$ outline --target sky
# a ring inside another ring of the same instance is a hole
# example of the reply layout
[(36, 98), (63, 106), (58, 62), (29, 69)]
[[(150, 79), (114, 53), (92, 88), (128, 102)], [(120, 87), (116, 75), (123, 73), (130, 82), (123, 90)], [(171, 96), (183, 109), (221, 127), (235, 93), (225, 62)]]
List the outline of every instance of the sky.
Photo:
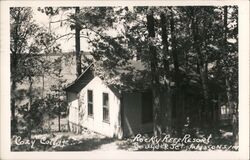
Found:
[[(67, 36), (62, 38), (57, 42), (62, 45), (61, 46), (62, 52), (71, 52), (75, 51), (75, 41), (74, 37), (70, 36)], [(49, 29), (49, 25), (50, 19), (46, 14), (41, 12), (36, 9), (38, 9), (37, 7), (33, 7), (33, 14), (34, 12), (33, 18), (38, 24), (44, 27)], [(74, 33), (74, 30), (71, 31), (69, 26), (66, 24), (58, 22), (59, 23), (51, 23), (51, 31), (60, 36), (64, 35), (68, 33)], [(53, 22), (54, 21), (62, 20), (67, 18), (67, 14), (73, 11), (74, 13), (74, 9), (70, 11), (64, 12), (60, 11), (58, 15), (51, 17), (51, 21)], [(81, 51), (86, 52), (87, 52), (91, 51), (90, 44), (89, 46), (86, 38), (81, 38)], [(108, 31), (107, 31), (109, 35), (115, 35), (116, 32), (117, 34), (117, 30), (110, 30)], [(232, 43), (236, 43), (236, 40), (234, 39), (228, 39), (228, 41)], [(122, 29), (121, 25), (117, 24), (116, 29)], [(132, 11), (133, 9), (130, 7), (128, 8)], [(233, 23), (230, 23), (229, 26), (230, 28), (230, 25), (233, 25)], [(229, 13), (233, 11), (231, 10), (229, 10)]]
[[(49, 25), (50, 19), (46, 14), (39, 11), (38, 11), (36, 7), (33, 8), (33, 14), (34, 12), (33, 18), (36, 22), (38, 24), (48, 29), (49, 29)], [(68, 36), (64, 37), (59, 40), (58, 41), (59, 44), (61, 44), (61, 48), (63, 52), (70, 52), (75, 51), (75, 41), (74, 37), (73, 37)], [(62, 26), (60, 26), (60, 22), (56, 23), (52, 23), (51, 26), (51, 31), (58, 35), (59, 36), (61, 36), (68, 33), (74, 33), (74, 29), (72, 32), (70, 29), (68, 25), (62, 23)], [(85, 38), (81, 38), (81, 50), (86, 52), (90, 51), (89, 46), (86, 39)], [(51, 16), (51, 21), (55, 21), (62, 20), (66, 18), (67, 18), (67, 13), (64, 13), (60, 12), (59, 15), (52, 17)]]

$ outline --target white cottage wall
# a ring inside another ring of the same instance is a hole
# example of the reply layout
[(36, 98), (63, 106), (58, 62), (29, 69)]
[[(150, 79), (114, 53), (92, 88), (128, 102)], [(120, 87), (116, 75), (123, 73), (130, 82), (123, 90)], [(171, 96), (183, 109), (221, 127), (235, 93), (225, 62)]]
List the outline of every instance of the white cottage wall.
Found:
[(68, 118), (70, 130), (77, 132), (78, 132), (78, 127), (77, 127), (79, 119), (79, 114), (78, 101), (77, 94), (75, 93), (68, 92), (67, 95), (69, 110), (69, 116)]
[[(118, 131), (121, 126), (120, 125), (119, 113), (120, 103), (120, 99), (113, 92), (99, 77), (96, 77), (90, 81), (79, 93), (80, 113), (79, 112), (80, 118), (79, 125), (80, 125), (91, 130), (102, 134), (107, 136), (112, 137), (117, 134)], [(108, 93), (109, 97), (109, 115), (110, 119), (109, 123), (103, 121), (103, 93)], [(93, 116), (88, 116), (88, 112), (87, 91), (92, 89), (93, 93)]]

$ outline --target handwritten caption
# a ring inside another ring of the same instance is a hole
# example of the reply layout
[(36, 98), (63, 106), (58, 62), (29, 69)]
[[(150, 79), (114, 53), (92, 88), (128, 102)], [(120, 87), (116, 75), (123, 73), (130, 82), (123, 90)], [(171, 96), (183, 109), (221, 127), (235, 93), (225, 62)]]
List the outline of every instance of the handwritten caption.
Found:
[(46, 137), (42, 137), (38, 139), (34, 139), (28, 140), (30, 139), (24, 139), (20, 136), (13, 136), (13, 143), (18, 146), (23, 145), (27, 145), (31, 147), (32, 148), (34, 148), (36, 144), (37, 145), (49, 145), (55, 147), (63, 147), (69, 145), (69, 141), (67, 140), (55, 140), (49, 139)]
[(236, 151), (238, 150), (238, 146), (229, 145), (225, 144), (213, 144), (211, 143), (212, 137), (212, 133), (207, 136), (203, 136), (198, 138), (196, 137), (191, 137), (191, 135), (190, 134), (186, 134), (182, 137), (172, 137), (168, 134), (162, 137), (153, 136), (151, 137), (147, 137), (140, 135), (142, 134), (137, 134), (133, 139), (132, 141), (136, 150), (174, 150), (172, 151), (179, 150), (191, 150), (200, 151), (217, 150), (232, 151)]

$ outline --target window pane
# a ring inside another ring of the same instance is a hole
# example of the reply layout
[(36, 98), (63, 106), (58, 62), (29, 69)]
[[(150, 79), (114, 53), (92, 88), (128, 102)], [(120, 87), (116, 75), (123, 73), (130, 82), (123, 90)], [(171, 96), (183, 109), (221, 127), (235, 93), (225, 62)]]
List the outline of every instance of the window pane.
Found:
[(103, 93), (103, 106), (108, 106), (108, 105), (109, 101), (108, 103), (109, 99), (108, 94), (107, 93)]
[(104, 121), (108, 121), (109, 123), (109, 109), (107, 108), (103, 108), (103, 119)]
[(88, 115), (93, 115), (93, 105), (92, 104), (88, 104)]
[(109, 97), (107, 93), (103, 93), (103, 121), (109, 122)]
[(88, 90), (88, 102), (93, 102), (93, 91), (92, 90)]
[(87, 95), (88, 99), (87, 97), (88, 101), (88, 115), (91, 115), (92, 117), (93, 113), (93, 91), (92, 90), (88, 90), (87, 93)]

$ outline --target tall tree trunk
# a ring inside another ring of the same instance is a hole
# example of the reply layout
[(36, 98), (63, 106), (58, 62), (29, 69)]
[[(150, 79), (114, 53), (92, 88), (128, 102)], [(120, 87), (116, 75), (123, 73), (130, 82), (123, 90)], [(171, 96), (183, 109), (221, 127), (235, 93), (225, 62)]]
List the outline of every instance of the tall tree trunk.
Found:
[[(28, 112), (28, 116), (27, 120), (28, 122), (27, 126), (28, 124), (27, 129), (27, 137), (29, 140), (30, 142), (31, 140), (32, 129), (31, 118), (31, 114), (32, 98), (32, 89), (33, 81), (32, 83), (32, 78), (29, 74), (28, 81), (29, 79), (29, 99)], [(31, 150), (31, 145), (29, 149)]]
[(165, 99), (165, 105), (163, 109), (163, 119), (164, 125), (167, 125), (164, 128), (166, 133), (171, 133), (172, 128), (171, 125), (172, 122), (171, 121), (172, 117), (171, 119), (172, 113), (171, 115), (172, 109), (170, 103), (170, 92), (169, 87), (167, 82), (169, 79), (169, 60), (168, 62), (169, 51), (168, 49), (169, 45), (167, 35), (167, 26), (166, 17), (164, 13), (161, 13), (161, 17), (160, 15), (161, 21), (162, 36), (163, 52), (163, 56), (164, 74), (165, 85), (164, 96), (167, 97), (168, 97), (166, 101)]
[(61, 132), (61, 122), (60, 124), (61, 116), (61, 111), (60, 107), (61, 103), (59, 103), (58, 106), (58, 132)]
[(151, 82), (153, 97), (153, 111), (154, 123), (153, 128), (155, 137), (156, 136), (160, 136), (162, 133), (162, 128), (161, 119), (162, 121), (160, 110), (161, 110), (160, 105), (160, 91), (159, 80), (158, 67), (157, 52), (156, 48), (154, 44), (155, 32), (154, 25), (154, 21), (153, 12), (151, 11), (149, 11), (147, 15), (147, 25), (149, 44), (149, 48), (151, 56), (150, 55), (151, 67), (151, 75), (152, 77)]
[(16, 79), (15, 75), (17, 67), (17, 57), (16, 52), (13, 52), (11, 56), (12, 57), (11, 66), (11, 74), (15, 74), (13, 75), (15, 76), (11, 77), (12, 82), (11, 85), (11, 120), (12, 118), (11, 123), (11, 134), (13, 135), (17, 133), (18, 131), (17, 125), (16, 108), (16, 87), (17, 83), (15, 79)]
[[(11, 81), (12, 79), (11, 88), (11, 115), (12, 119), (11, 124), (11, 134), (13, 135), (17, 133), (18, 132), (17, 125), (17, 118), (15, 114), (16, 112), (16, 103), (15, 105), (16, 99), (16, 86), (17, 84), (15, 75), (16, 73), (18, 61), (17, 59), (18, 49), (18, 43), (19, 37), (17, 36), (15, 37), (14, 38), (14, 44), (13, 48), (14, 48), (11, 55), (11, 76), (12, 74)], [(15, 34), (13, 35), (18, 35), (18, 26), (19, 25), (15, 25), (15, 29), (14, 30)], [(18, 12), (18, 15), (15, 20), (17, 24), (19, 23), (20, 12)]]
[[(233, 131), (234, 140), (237, 145), (238, 141), (238, 116), (237, 111), (232, 98), (232, 94), (231, 81), (231, 76), (229, 69), (230, 71), (230, 66), (227, 66), (227, 73), (225, 81), (226, 85), (226, 92), (227, 96), (228, 106), (232, 112), (231, 120)], [(224, 53), (225, 51), (224, 55), (227, 56), (227, 50), (228, 52), (227, 43), (227, 38), (228, 30), (227, 26), (228, 16), (227, 17), (228, 11), (228, 7), (226, 6), (224, 6)]]
[(178, 55), (176, 48), (177, 50), (176, 46), (177, 48), (176, 41), (175, 32), (174, 28), (175, 30), (175, 25), (173, 11), (171, 11), (170, 27), (171, 31), (171, 37), (172, 49), (172, 53), (174, 65), (174, 78), (176, 85), (177, 89), (179, 86), (179, 66), (178, 57), (177, 53)]
[[(12, 51), (11, 60), (11, 75), (12, 73), (11, 82), (12, 80), (11, 85), (11, 134), (14, 135), (18, 132), (17, 125), (16, 108), (16, 103), (15, 105), (16, 101), (16, 82), (15, 78), (16, 79), (15, 75), (17, 66), (17, 58), (16, 51), (14, 51), (13, 53)], [(14, 45), (18, 45), (15, 43), (15, 39), (14, 41)], [(15, 50), (17, 49), (14, 46)]]
[(11, 134), (14, 135), (18, 132), (17, 125), (17, 118), (15, 114), (16, 112), (14, 111), (16, 111), (15, 96), (16, 88), (16, 84), (15, 80), (12, 80), (11, 89), (11, 118), (12, 116), (11, 125)]
[(162, 36), (163, 52), (163, 59), (164, 71), (165, 71), (164, 73), (165, 79), (169, 78), (169, 63), (168, 59), (169, 53), (169, 44), (167, 34), (167, 26), (166, 17), (164, 13), (161, 13), (161, 22)]
[(203, 94), (204, 101), (201, 116), (203, 118), (202, 121), (202, 125), (208, 126), (211, 119), (209, 118), (211, 114), (210, 115), (209, 103), (208, 86), (207, 81), (208, 77), (207, 72), (207, 60), (203, 58), (207, 56), (203, 55), (202, 56), (201, 47), (201, 37), (198, 35), (199, 31), (197, 21), (195, 14), (194, 12), (191, 20), (191, 26), (193, 38), (193, 45), (195, 50), (197, 54), (197, 59), (200, 77), (202, 86)]
[(44, 95), (45, 85), (45, 75), (43, 74), (45, 74), (43, 70), (42, 77), (42, 99), (44, 99)]
[(80, 33), (81, 27), (79, 23), (78, 17), (79, 11), (80, 13), (80, 9), (81, 8), (77, 7), (75, 9), (75, 41), (76, 57), (76, 70), (77, 76), (80, 76), (82, 71), (81, 70), (81, 58), (80, 43)]
[(177, 130), (176, 130), (178, 135), (180, 135), (181, 134), (182, 126), (184, 118), (181, 114), (182, 109), (181, 107), (183, 106), (180, 106), (177, 104), (179, 96), (180, 81), (179, 74), (179, 64), (178, 59), (177, 46), (175, 34), (175, 24), (173, 11), (171, 8), (170, 26), (171, 38), (172, 54), (174, 66), (174, 79), (175, 85), (173, 97), (172, 103), (173, 101), (173, 110), (175, 110), (176, 118), (175, 124), (174, 124)]

